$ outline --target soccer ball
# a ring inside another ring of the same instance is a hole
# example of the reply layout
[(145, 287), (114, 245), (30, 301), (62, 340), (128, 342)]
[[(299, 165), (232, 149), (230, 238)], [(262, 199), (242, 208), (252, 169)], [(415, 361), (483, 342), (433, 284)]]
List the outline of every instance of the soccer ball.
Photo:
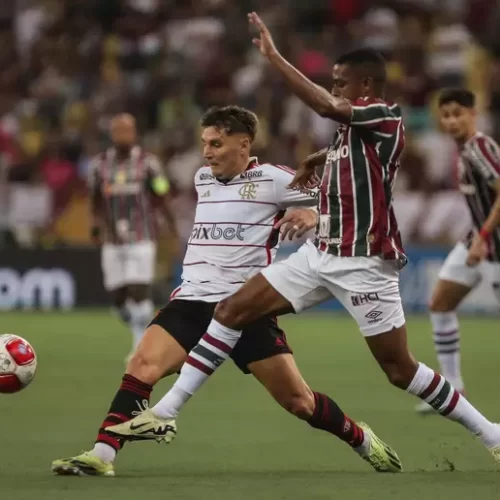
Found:
[(18, 336), (11, 334), (2, 334), (0, 337), (0, 393), (14, 393), (23, 389), (29, 385), (33, 379), (36, 371), (37, 363), (36, 355), (31, 345), (24, 339)]

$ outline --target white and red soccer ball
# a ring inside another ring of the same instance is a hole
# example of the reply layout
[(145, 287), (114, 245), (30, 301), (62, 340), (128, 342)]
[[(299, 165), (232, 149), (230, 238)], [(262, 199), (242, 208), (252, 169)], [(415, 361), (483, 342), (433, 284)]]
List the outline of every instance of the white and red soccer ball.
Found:
[(0, 393), (15, 393), (27, 387), (33, 379), (37, 368), (37, 360), (35, 352), (31, 345), (24, 339), (18, 336), (11, 334), (0, 334)]

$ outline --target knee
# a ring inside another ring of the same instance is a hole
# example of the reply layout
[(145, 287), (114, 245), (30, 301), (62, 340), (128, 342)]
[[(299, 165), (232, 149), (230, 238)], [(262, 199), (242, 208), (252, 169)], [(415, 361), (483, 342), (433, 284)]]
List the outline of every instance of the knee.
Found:
[(129, 374), (150, 385), (155, 385), (162, 377), (164, 375), (163, 368), (153, 354), (139, 345), (128, 363), (126, 372)]
[(410, 355), (407, 360), (383, 364), (383, 369), (390, 383), (396, 387), (405, 390), (409, 387), (418, 369), (418, 363)]
[(294, 392), (281, 395), (276, 398), (279, 404), (287, 411), (298, 418), (303, 420), (307, 420), (311, 418), (314, 412), (314, 397), (311, 391), (305, 392)]
[(223, 325), (229, 328), (235, 328), (246, 323), (247, 322), (248, 310), (245, 308), (239, 307), (238, 303), (231, 297), (223, 300), (218, 303), (215, 309), (214, 318)]
[(428, 306), (431, 313), (444, 313), (453, 311), (454, 309), (453, 305), (449, 303), (449, 301), (446, 296), (433, 296), (429, 302)]
[(128, 298), (127, 291), (123, 289), (121, 289), (111, 294), (111, 299), (114, 307), (118, 309), (122, 308), (124, 306), (127, 299)]
[(141, 302), (146, 299), (147, 299), (149, 294), (149, 290), (148, 286), (142, 285), (131, 285), (133, 286), (129, 286), (128, 294), (133, 301), (137, 302)]

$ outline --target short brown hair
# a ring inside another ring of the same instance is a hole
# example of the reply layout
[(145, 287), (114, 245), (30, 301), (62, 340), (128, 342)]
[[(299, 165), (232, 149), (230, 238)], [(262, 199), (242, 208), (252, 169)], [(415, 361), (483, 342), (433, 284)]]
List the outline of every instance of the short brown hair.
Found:
[(258, 120), (254, 113), (244, 108), (234, 105), (221, 107), (213, 107), (207, 110), (201, 119), (201, 124), (202, 128), (213, 127), (223, 130), (229, 135), (239, 133), (248, 134), (252, 141), (254, 140), (257, 132)]

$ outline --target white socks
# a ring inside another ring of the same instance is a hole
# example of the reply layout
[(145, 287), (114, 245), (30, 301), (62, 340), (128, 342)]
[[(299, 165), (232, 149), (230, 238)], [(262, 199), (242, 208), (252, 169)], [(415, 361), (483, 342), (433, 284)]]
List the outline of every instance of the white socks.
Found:
[(454, 388), (460, 392), (464, 392), (464, 385), (461, 373), (460, 334), (459, 329), (459, 325), (456, 313), (455, 311), (442, 313), (431, 312), (430, 317), (433, 329), (434, 337), (434, 342), (441, 373), (452, 384)]
[(112, 311), (115, 316), (117, 317), (127, 325), (129, 325), (130, 319), (130, 312), (127, 304), (125, 301), (120, 307), (114, 306), (112, 307)]
[[(175, 384), (152, 409), (154, 414), (161, 418), (176, 418), (180, 410), (191, 397), (191, 395), (179, 387)], [(184, 370), (185, 364), (181, 372), (181, 377)]]
[(99, 458), (106, 463), (111, 463), (115, 460), (117, 453), (115, 449), (111, 446), (105, 443), (97, 442), (94, 446), (93, 450), (89, 453)]
[(133, 335), (133, 351), (137, 347), (148, 325), (153, 318), (154, 310), (154, 304), (150, 299), (146, 299), (140, 302), (135, 302), (129, 299), (126, 302), (130, 315), (129, 325)]
[(435, 372), (424, 364), (419, 363), (419, 367), (410, 385), (407, 389), (408, 392), (417, 396), (428, 403), (439, 413), (449, 419), (460, 423), (476, 436), (489, 448), (500, 445), (500, 428), (488, 420), (477, 410), (446, 381), (443, 376)]
[(229, 357), (234, 347), (241, 336), (241, 331), (233, 330), (222, 325), (213, 318), (208, 328), (207, 332), (189, 354), (187, 359), (183, 366), (179, 377), (171, 389), (152, 409), (155, 414), (163, 418), (175, 418), (180, 410), (189, 399), (216, 369)]

